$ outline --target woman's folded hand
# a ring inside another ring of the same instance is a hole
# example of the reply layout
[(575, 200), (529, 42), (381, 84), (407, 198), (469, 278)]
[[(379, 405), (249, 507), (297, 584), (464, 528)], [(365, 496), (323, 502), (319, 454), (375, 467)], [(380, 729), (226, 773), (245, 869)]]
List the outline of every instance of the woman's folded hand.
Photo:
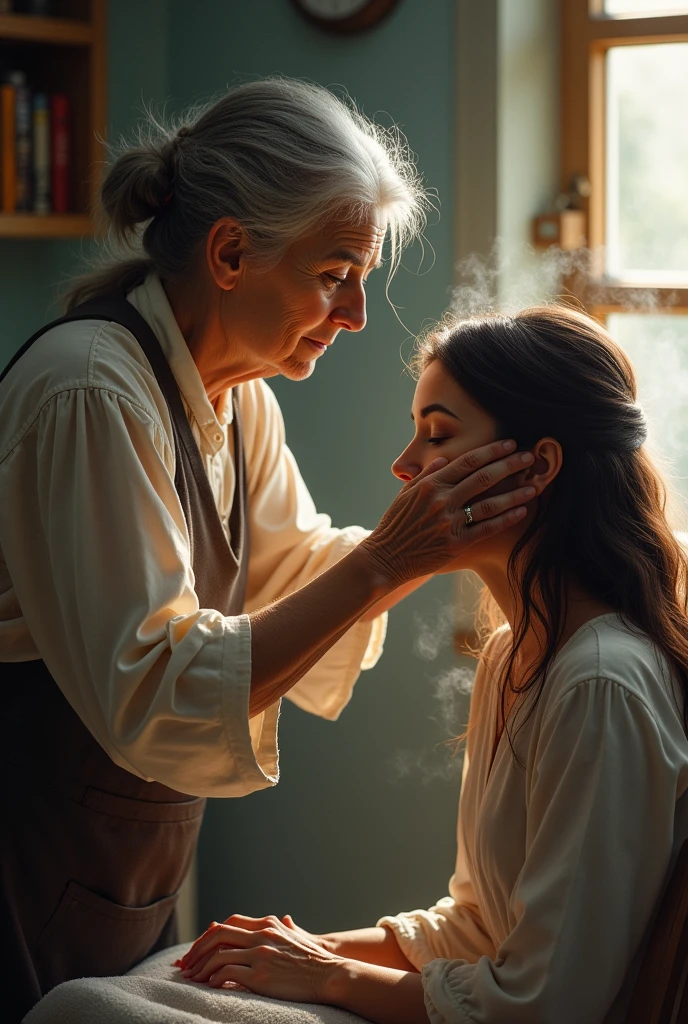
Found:
[(280, 999), (307, 1002), (326, 1002), (325, 991), (333, 971), (344, 959), (328, 951), (314, 936), (297, 926), (289, 916), (280, 919), (273, 916), (257, 919), (235, 914), (223, 923), (213, 923), (177, 964), (187, 980), (208, 984), (213, 987), (242, 987), (258, 994)]

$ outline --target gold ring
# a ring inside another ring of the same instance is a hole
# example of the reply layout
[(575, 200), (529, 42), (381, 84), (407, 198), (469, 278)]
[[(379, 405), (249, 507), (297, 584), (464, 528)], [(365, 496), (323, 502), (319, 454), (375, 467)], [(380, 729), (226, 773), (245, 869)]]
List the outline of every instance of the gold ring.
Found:
[(471, 508), (468, 504), (463, 507), (463, 509), (465, 516), (466, 525), (471, 525), (473, 522), (473, 517)]

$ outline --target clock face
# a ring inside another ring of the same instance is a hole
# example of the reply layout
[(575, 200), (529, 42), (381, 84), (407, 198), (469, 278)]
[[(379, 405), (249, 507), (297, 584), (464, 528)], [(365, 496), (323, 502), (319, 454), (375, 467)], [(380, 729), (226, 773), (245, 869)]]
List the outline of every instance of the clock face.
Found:
[(380, 23), (398, 4), (400, 0), (293, 0), (293, 2), (306, 18), (323, 29), (338, 33), (349, 33), (366, 30)]
[(370, 0), (299, 0), (299, 5), (308, 13), (319, 19), (335, 21), (347, 18), (357, 14), (370, 4)]

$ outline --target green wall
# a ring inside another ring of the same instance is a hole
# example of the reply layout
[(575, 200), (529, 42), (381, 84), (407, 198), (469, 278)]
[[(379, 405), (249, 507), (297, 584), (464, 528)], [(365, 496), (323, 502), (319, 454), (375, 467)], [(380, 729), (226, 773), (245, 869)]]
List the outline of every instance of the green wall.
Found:
[[(391, 290), (409, 332), (399, 325), (385, 299), (383, 271), (369, 279), (369, 326), (358, 335), (342, 334), (308, 382), (272, 381), (285, 415), (288, 438), (319, 509), (330, 513), (336, 525), (375, 523), (398, 488), (388, 468), (409, 437), (412, 382), (402, 375), (400, 348), (409, 353), (409, 336), (447, 305), (452, 267), (452, 190), (454, 127), (454, 0), (404, 0), (386, 22), (371, 33), (347, 39), (325, 35), (302, 20), (287, 0), (265, 0), (251, 4), (196, 0), (191, 18), (186, 4), (172, 0), (169, 7), (169, 78), (174, 106), (209, 96), (241, 78), (279, 73), (307, 78), (325, 85), (343, 84), (367, 113), (402, 124), (429, 185), (437, 188), (442, 199), (441, 219), (427, 230), (437, 261), (427, 260), (423, 277), (415, 273), (420, 253), (409, 254)], [(335, 724), (303, 714), (285, 701), (280, 728), (282, 779), (277, 787), (237, 801), (211, 801), (203, 833), (199, 864), (200, 924), (236, 911), (253, 914), (290, 912), (307, 927), (321, 929), (371, 923), (382, 913), (429, 904), (444, 893), (453, 866), (458, 780), (424, 782), (420, 770), (400, 779), (393, 762), (402, 750), (432, 765), (444, 763), (447, 751), (432, 749), (450, 730), (429, 719), (439, 712), (430, 690), (450, 652), (428, 664), (414, 655), (414, 610), (430, 618), (450, 602), (450, 584), (441, 580), (392, 614), (385, 654), (375, 669), (361, 676), (353, 701)]]
[[(358, 335), (342, 334), (311, 380), (298, 384), (272, 381), (284, 411), (288, 438), (320, 510), (329, 512), (338, 526), (354, 522), (372, 527), (398, 489), (388, 467), (409, 438), (412, 383), (402, 372), (401, 351), (410, 352), (410, 335), (447, 306), (451, 281), (454, 120), (454, 0), (404, 0), (383, 25), (365, 35), (341, 39), (322, 34), (301, 19), (288, 0), (195, 0), (112, 0), (110, 7), (110, 136), (129, 129), (144, 101), (175, 109), (186, 102), (206, 98), (240, 78), (279, 73), (345, 86), (366, 112), (402, 124), (429, 185), (439, 190), (443, 211), (426, 232), (436, 257), (417, 275), (418, 251), (408, 254), (391, 290), (407, 330), (397, 321), (384, 296), (384, 271), (370, 277), (368, 327)], [(448, 763), (448, 753), (436, 745), (464, 724), (444, 722), (432, 691), (438, 676), (452, 662), (448, 644), (432, 663), (415, 655), (416, 613), (430, 620), (451, 605), (451, 587), (447, 579), (434, 582), (392, 614), (385, 654), (375, 669), (361, 676), (354, 699), (336, 724), (305, 715), (285, 701), (280, 730), (282, 780), (277, 788), (241, 800), (210, 801), (199, 857), (200, 924), (236, 911), (254, 914), (291, 912), (306, 928), (321, 929), (372, 923), (379, 914), (431, 903), (445, 893), (454, 858), (458, 763), (445, 779), (430, 777)], [(74, 265), (82, 246), (69, 243), (0, 243), (0, 298), (3, 313), (2, 352), (6, 357), (43, 321), (56, 280)], [(421, 763), (405, 775), (397, 765)]]

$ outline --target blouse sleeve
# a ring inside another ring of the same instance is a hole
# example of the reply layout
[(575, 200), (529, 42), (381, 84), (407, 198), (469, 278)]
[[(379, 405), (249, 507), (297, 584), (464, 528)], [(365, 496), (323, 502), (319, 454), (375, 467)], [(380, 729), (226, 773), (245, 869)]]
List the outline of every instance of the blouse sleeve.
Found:
[[(248, 470), (251, 551), (246, 606), (250, 613), (306, 585), (348, 553), (368, 535), (368, 531), (356, 526), (340, 529), (333, 528), (328, 515), (318, 514), (292, 454), (286, 445), (283, 418), (274, 394), (261, 379), (241, 388), (241, 410)], [(370, 622), (357, 622), (286, 695), (302, 709), (334, 720), (349, 700), (360, 670), (372, 667), (381, 655), (388, 616), (382, 615)]]
[(432, 1024), (473, 1024), (477, 1021), (498, 1021), (502, 1024), (531, 1024), (535, 1021), (556, 1020), (558, 1024), (601, 1024), (618, 991), (656, 905), (671, 856), (677, 783), (677, 761), (649, 706), (620, 683), (606, 679), (594, 679), (576, 684), (555, 704), (544, 722), (536, 746), (527, 798), (526, 859), (509, 901), (514, 927), (494, 956), (482, 955), (475, 964), (454, 956), (430, 961), (422, 970), (427, 1012)]

